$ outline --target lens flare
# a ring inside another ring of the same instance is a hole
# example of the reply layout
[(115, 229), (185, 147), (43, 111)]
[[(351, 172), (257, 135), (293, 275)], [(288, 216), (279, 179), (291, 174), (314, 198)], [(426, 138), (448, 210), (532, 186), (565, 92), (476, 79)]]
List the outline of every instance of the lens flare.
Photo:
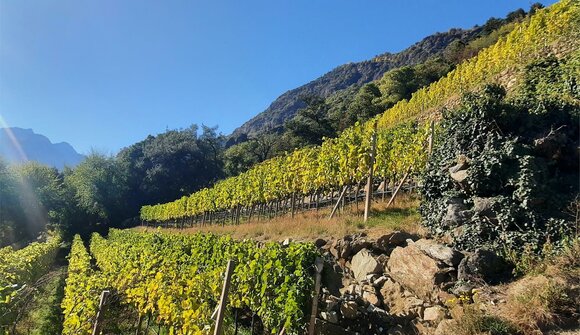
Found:
[(0, 115), (0, 127), (5, 133), (12, 144), (12, 150), (15, 150), (18, 157), (18, 160), (24, 162), (28, 161), (28, 158), (22, 147), (14, 135), (12, 131), (8, 125), (5, 121), (1, 114)]
[[(26, 167), (13, 168), (13, 167), (9, 169), (13, 171), (16, 177), (14, 185), (16, 189), (17, 198), (24, 215), (26, 228), (30, 234), (35, 234), (41, 231), (46, 225), (48, 220), (46, 210), (39, 198), (35, 186), (30, 184), (30, 178), (34, 179), (34, 175), (27, 176), (25, 171)], [(35, 163), (26, 163), (29, 161), (27, 156), (19, 142), (2, 116), (0, 114), (0, 126), (7, 136), (10, 142), (12, 151), (15, 151), (19, 162), (30, 164), (37, 164)]]

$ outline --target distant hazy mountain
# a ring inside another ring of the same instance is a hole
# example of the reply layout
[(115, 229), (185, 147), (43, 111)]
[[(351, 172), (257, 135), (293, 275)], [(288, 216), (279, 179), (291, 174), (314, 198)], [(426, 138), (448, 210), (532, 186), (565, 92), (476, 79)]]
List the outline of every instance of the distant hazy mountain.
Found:
[(55, 167), (62, 170), (66, 166), (73, 167), (80, 163), (85, 157), (77, 152), (70, 144), (65, 142), (57, 143), (53, 143), (45, 136), (34, 133), (32, 129), (24, 129), (15, 127), (9, 128), (0, 128), (0, 156), (5, 162), (17, 164), (29, 161), (36, 161), (46, 165)]

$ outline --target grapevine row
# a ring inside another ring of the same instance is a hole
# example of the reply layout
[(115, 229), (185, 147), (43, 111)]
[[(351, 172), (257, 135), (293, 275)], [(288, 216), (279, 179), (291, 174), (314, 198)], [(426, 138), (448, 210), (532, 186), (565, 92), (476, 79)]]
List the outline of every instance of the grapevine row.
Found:
[(221, 211), (250, 207), (299, 195), (308, 195), (323, 191), (360, 183), (366, 177), (370, 163), (369, 151), (374, 122), (378, 123), (376, 160), (374, 165), (377, 178), (394, 179), (403, 174), (411, 167), (416, 171), (422, 170), (426, 159), (425, 142), (427, 134), (425, 121), (435, 116), (437, 110), (450, 103), (462, 93), (475, 89), (485, 83), (502, 80), (502, 75), (519, 70), (521, 66), (550, 52), (553, 46), (566, 46), (568, 52), (577, 49), (580, 38), (580, 6), (577, 1), (564, 0), (539, 12), (520, 24), (509, 34), (491, 47), (482, 51), (475, 57), (461, 64), (445, 77), (427, 87), (415, 92), (409, 101), (401, 101), (382, 115), (364, 124), (358, 124), (346, 130), (337, 138), (325, 140), (321, 146), (297, 150), (285, 156), (274, 158), (259, 164), (241, 175), (223, 180), (212, 187), (203, 189), (193, 194), (169, 203), (142, 207), (141, 219), (145, 221), (166, 221), (198, 216)]
[(123, 302), (132, 306), (142, 315), (152, 317), (157, 324), (164, 324), (172, 334), (207, 334), (213, 325), (212, 314), (218, 304), (225, 266), (228, 260), (234, 260), (236, 265), (231, 282), (227, 308), (237, 308), (257, 313), (267, 330), (279, 332), (283, 326), (290, 333), (302, 332), (307, 322), (307, 311), (311, 302), (313, 285), (312, 272), (316, 251), (312, 244), (294, 243), (284, 247), (276, 243), (259, 244), (251, 241), (235, 241), (229, 237), (210, 234), (181, 235), (158, 232), (143, 232), (111, 230), (107, 239), (95, 233), (91, 238), (90, 251), (96, 261), (97, 271), (90, 268), (91, 257), (84, 247), (80, 238), (76, 238), (71, 251), (69, 272), (63, 305), (65, 311), (64, 334), (89, 334), (96, 311), (100, 290), (107, 288), (115, 290), (122, 298)]
[(10, 322), (11, 310), (14, 301), (22, 290), (28, 285), (33, 283), (43, 275), (47, 273), (54, 261), (60, 245), (60, 237), (53, 237), (43, 243), (34, 242), (22, 249), (14, 251), (11, 247), (0, 248), (0, 323)]
[(91, 334), (98, 308), (99, 298), (101, 291), (107, 287), (107, 280), (91, 268), (91, 257), (86, 249), (80, 236), (76, 235), (73, 240), (69, 257), (68, 275), (66, 281), (64, 296), (61, 305), (64, 314), (63, 329), (63, 335), (82, 334)]

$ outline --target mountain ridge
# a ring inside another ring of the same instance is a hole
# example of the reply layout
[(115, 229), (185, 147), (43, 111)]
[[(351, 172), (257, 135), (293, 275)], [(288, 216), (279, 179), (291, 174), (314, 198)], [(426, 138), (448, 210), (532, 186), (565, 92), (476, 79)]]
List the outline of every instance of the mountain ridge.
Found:
[[(53, 143), (47, 136), (36, 133), (30, 128), (8, 127), (6, 128), (0, 128), (0, 157), (10, 164), (21, 164), (30, 161), (34, 161), (57, 168), (61, 171), (66, 166), (73, 167), (79, 164), (85, 157), (77, 152), (72, 145), (67, 142), (61, 142)], [(14, 143), (13, 138), (18, 144), (18, 146)]]
[(336, 92), (355, 86), (359, 87), (369, 82), (379, 79), (385, 72), (398, 67), (418, 64), (443, 52), (446, 47), (455, 40), (464, 41), (474, 38), (484, 29), (479, 25), (469, 29), (453, 28), (446, 32), (439, 32), (426, 37), (400, 52), (394, 53), (387, 52), (376, 56), (368, 60), (343, 64), (338, 66), (319, 77), (303, 85), (285, 92), (277, 98), (263, 111), (256, 115), (236, 129), (229, 135), (230, 143), (243, 142), (246, 137), (254, 137), (262, 133), (274, 130), (280, 127), (295, 115), (297, 111), (305, 106), (302, 98), (306, 96), (317, 96), (325, 98)]

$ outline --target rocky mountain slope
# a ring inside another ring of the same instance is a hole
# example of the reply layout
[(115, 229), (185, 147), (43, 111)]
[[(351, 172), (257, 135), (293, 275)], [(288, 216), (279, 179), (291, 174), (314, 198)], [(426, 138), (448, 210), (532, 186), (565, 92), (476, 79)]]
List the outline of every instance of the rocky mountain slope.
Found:
[(80, 154), (67, 142), (53, 143), (44, 135), (34, 133), (33, 129), (26, 129), (15, 127), (10, 128), (0, 128), (0, 157), (8, 163), (13, 164), (23, 163), (27, 161), (36, 161), (40, 163), (62, 169), (66, 166), (73, 167), (80, 163), (85, 157)]
[(269, 130), (282, 126), (286, 120), (291, 119), (304, 104), (301, 99), (306, 96), (319, 96), (325, 98), (338, 91), (354, 86), (358, 87), (364, 84), (378, 79), (387, 71), (394, 68), (422, 63), (428, 59), (441, 53), (452, 42), (458, 40), (464, 42), (474, 39), (481, 31), (483, 27), (475, 27), (467, 30), (453, 29), (444, 33), (437, 33), (426, 38), (399, 53), (385, 53), (370, 60), (345, 64), (334, 69), (322, 76), (304, 85), (286, 92), (279, 97), (264, 111), (251, 119), (238, 128), (229, 136), (234, 139), (246, 136), (252, 137)]

